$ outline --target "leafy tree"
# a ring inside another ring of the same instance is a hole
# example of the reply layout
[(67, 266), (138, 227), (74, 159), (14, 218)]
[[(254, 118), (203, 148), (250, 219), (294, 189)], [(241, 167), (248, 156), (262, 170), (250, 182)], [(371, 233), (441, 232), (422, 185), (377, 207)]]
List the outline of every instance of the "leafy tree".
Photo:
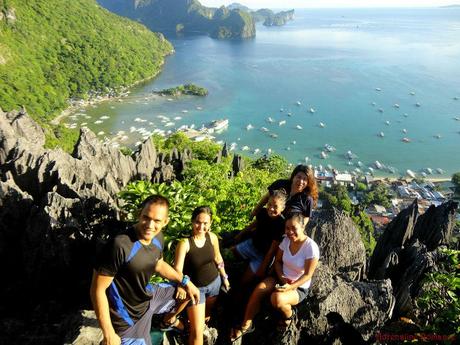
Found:
[(384, 184), (380, 183), (372, 186), (371, 190), (366, 194), (364, 200), (364, 204), (366, 207), (372, 204), (377, 204), (389, 209), (392, 205), (391, 203), (392, 193), (388, 187)]
[(460, 172), (457, 172), (453, 174), (451, 179), (452, 183), (454, 183), (456, 186), (457, 191), (460, 191)]
[(288, 163), (286, 159), (279, 155), (276, 154), (268, 156), (265, 155), (255, 160), (252, 164), (253, 167), (260, 170), (264, 170), (281, 177), (281, 176), (285, 176), (288, 172)]

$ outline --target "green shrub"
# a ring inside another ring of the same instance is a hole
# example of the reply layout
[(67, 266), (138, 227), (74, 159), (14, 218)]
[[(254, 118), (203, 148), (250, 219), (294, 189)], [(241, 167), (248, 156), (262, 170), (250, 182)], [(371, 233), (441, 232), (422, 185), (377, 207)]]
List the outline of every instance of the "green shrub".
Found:
[(451, 334), (456, 335), (460, 334), (460, 251), (456, 250), (441, 250), (447, 257), (441, 264), (439, 271), (427, 274), (424, 279), (422, 288), (423, 294), (415, 301), (421, 312), (419, 319), (423, 324), (425, 331), (440, 334), (450, 335)]

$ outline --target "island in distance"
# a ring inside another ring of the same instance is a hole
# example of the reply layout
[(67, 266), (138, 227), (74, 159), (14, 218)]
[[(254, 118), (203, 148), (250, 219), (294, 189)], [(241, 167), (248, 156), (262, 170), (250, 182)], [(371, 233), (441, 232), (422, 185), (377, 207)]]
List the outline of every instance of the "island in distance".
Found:
[(294, 10), (276, 13), (268, 9), (254, 11), (242, 5), (235, 3), (226, 7), (214, 8), (204, 6), (197, 0), (123, 0), (116, 1), (108, 0), (97, 0), (100, 5), (117, 14), (139, 21), (153, 31), (157, 31), (166, 34), (206, 34), (219, 39), (242, 39), (256, 37), (255, 23), (262, 21), (265, 26), (280, 26), (293, 19)]

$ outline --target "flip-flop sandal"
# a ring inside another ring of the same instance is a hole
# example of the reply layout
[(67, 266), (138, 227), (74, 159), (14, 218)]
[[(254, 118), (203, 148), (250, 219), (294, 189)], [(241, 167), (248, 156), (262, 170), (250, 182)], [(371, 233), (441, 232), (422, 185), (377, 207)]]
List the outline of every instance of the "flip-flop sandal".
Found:
[(245, 335), (251, 333), (255, 331), (255, 328), (253, 323), (251, 323), (251, 325), (247, 328), (245, 329), (241, 328), (241, 327), (234, 330), (231, 330), (235, 333), (239, 331), (240, 333), (236, 338), (231, 337), (230, 340), (232, 343), (236, 341)]
[(185, 325), (183, 325), (183, 328), (178, 327), (181, 323), (180, 319), (176, 317), (175, 318), (173, 322), (166, 322), (163, 320), (160, 325), (160, 331), (164, 332), (173, 331), (179, 333), (183, 333), (185, 330)]

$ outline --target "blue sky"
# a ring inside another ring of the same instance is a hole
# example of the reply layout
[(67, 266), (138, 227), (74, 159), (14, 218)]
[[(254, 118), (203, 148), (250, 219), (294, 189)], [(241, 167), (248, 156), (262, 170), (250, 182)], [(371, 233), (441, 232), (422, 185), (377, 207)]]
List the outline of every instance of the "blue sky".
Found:
[(234, 2), (240, 3), (254, 9), (263, 8), (314, 8), (337, 7), (435, 7), (454, 4), (460, 4), (460, 0), (439, 0), (435, 1), (431, 0), (341, 0), (276, 0), (199, 0), (202, 4), (207, 6), (218, 7), (222, 5), (227, 5)]

